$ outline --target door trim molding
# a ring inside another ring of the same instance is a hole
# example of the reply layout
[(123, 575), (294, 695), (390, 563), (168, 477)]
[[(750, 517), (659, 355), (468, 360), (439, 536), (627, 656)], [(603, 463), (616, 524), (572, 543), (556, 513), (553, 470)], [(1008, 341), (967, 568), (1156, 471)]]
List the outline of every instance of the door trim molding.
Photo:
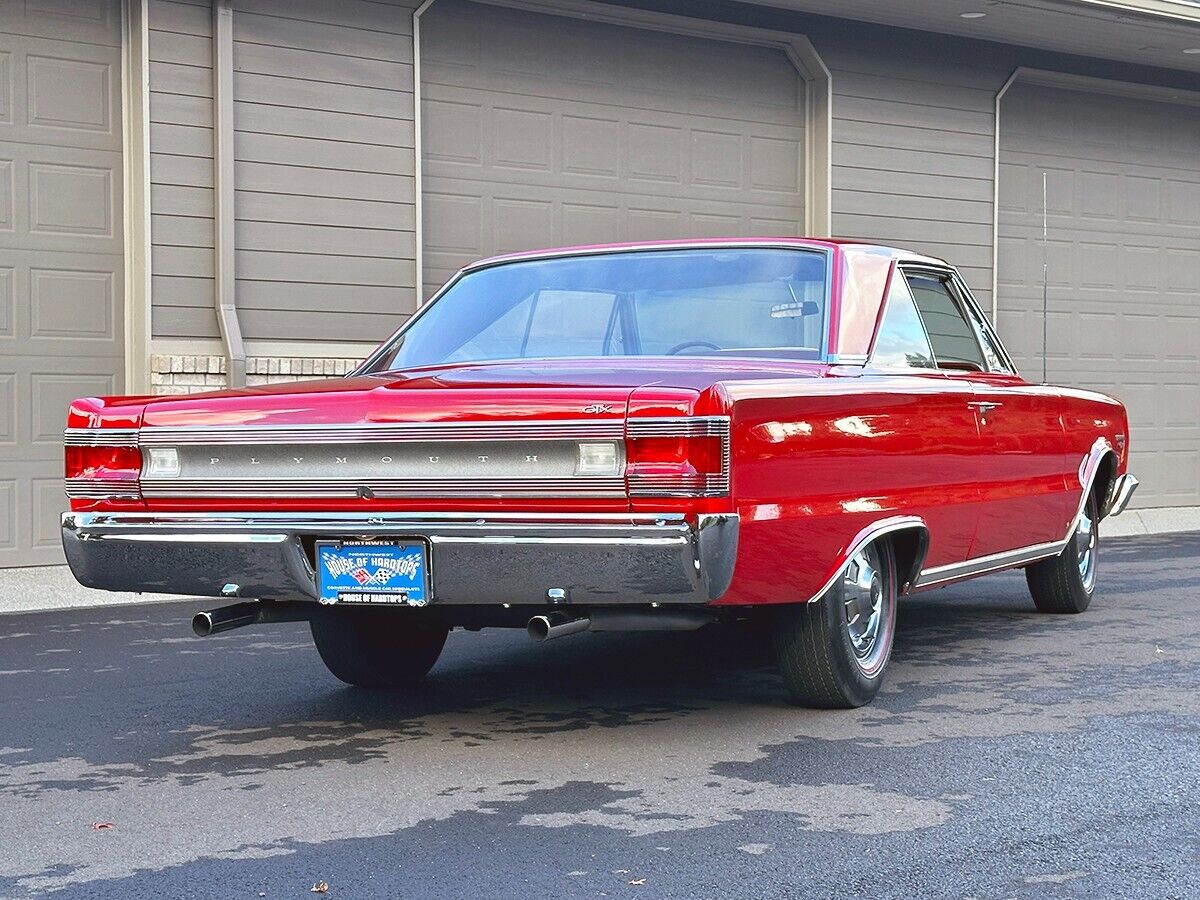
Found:
[(148, 13), (148, 0), (123, 0), (121, 5), (122, 75), (123, 261), (124, 394), (136, 394), (149, 392), (151, 321), (151, 244)]
[[(805, 35), (640, 9), (612, 6), (590, 0), (471, 0), (497, 6), (675, 34), (779, 49), (785, 54), (805, 84), (805, 149), (800, 182), (804, 185), (804, 237), (829, 236), (832, 232), (832, 74), (811, 42)], [(421, 44), (420, 40), (421, 18), (437, 0), (425, 0), (413, 12), (413, 57), (415, 229), (416, 306), (423, 305), (424, 244)]]

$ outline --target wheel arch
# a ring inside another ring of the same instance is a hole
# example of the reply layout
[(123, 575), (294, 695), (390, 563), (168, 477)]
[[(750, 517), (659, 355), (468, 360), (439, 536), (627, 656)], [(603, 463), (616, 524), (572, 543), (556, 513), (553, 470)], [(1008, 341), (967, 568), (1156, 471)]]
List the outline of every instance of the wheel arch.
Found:
[(915, 583), (923, 565), (929, 542), (929, 530), (924, 520), (917, 516), (896, 516), (873, 522), (859, 531), (839, 555), (831, 574), (808, 601), (814, 602), (820, 599), (843, 573), (852, 558), (865, 547), (877, 540), (886, 539), (891, 543), (896, 559), (899, 593), (905, 593), (911, 584)]
[(1080, 484), (1083, 489), (1080, 498), (1078, 507), (1069, 527), (1073, 528), (1076, 520), (1083, 511), (1089, 498), (1095, 496), (1101, 519), (1106, 516), (1110, 501), (1119, 476), (1120, 465), (1118, 455), (1106, 438), (1099, 437), (1083, 460), (1080, 467)]

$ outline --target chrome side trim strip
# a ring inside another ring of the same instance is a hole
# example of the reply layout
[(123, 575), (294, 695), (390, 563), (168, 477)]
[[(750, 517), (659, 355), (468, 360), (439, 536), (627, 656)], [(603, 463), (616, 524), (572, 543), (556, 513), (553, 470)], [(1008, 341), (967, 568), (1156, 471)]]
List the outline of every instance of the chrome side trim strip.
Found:
[(518, 527), (524, 522), (539, 525), (548, 522), (575, 526), (585, 525), (642, 524), (675, 525), (684, 523), (686, 518), (683, 513), (521, 512), (487, 511), (449, 512), (437, 511), (385, 512), (290, 512), (239, 511), (235, 512), (114, 512), (66, 513), (63, 522), (86, 523), (91, 526), (147, 528), (160, 525), (171, 529), (188, 528), (208, 529), (226, 527), (319, 531), (343, 528), (355, 533), (364, 528), (397, 529), (417, 523), (477, 526), (502, 524), (505, 528)]
[(137, 446), (139, 430), (135, 428), (112, 428), (108, 429), (92, 428), (66, 428), (64, 432), (64, 446), (111, 446), (128, 447)]
[(625, 497), (625, 486), (623, 478), (577, 477), (566, 479), (409, 478), (405, 479), (363, 478), (250, 478), (145, 480), (141, 482), (142, 496), (148, 499), (203, 497), (285, 498), (352, 498), (373, 496), (379, 498), (428, 497)]
[(636, 417), (628, 419), (628, 431), (631, 438), (662, 436), (679, 437), (703, 437), (707, 436), (725, 438), (730, 434), (730, 418), (726, 416), (701, 416), (699, 417)]
[(598, 421), (592, 420), (432, 422), (370, 423), (346, 425), (233, 425), (211, 426), (145, 426), (139, 431), (140, 446), (159, 446), (299, 443), (303, 444), (458, 440), (499, 441), (605, 439), (620, 440), (624, 438), (625, 420), (621, 418)]
[[(820, 600), (842, 574), (853, 557), (870, 543), (885, 535), (912, 529), (919, 529), (927, 533), (928, 529), (924, 520), (917, 516), (898, 516), (877, 521), (863, 529), (851, 540), (845, 552), (840, 555), (838, 566), (816, 593), (808, 599), (809, 604)], [(917, 560), (917, 568), (921, 565), (922, 560)]]
[(68, 478), (65, 482), (65, 495), (71, 499), (106, 499), (137, 500), (141, 499), (138, 482), (123, 481), (110, 479)]
[(1067, 540), (1040, 544), (967, 560), (963, 562), (927, 569), (922, 572), (914, 586), (917, 590), (935, 586), (949, 582), (1018, 566), (1058, 555), (1067, 544)]

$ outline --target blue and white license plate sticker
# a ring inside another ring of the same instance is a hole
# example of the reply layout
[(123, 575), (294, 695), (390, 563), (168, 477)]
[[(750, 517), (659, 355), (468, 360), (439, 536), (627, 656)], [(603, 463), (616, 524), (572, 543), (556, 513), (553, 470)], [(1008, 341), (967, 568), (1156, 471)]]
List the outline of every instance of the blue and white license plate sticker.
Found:
[(418, 542), (345, 541), (341, 542), (317, 542), (318, 597), (321, 603), (361, 603), (423, 606), (428, 601), (427, 560), (425, 544)]

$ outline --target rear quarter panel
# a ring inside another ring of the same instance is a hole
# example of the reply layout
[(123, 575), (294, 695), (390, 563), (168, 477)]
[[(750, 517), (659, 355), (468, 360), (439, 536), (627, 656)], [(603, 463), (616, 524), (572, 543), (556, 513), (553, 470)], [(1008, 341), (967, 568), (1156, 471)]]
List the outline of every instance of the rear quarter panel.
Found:
[(1105, 450), (1111, 450), (1116, 460), (1115, 464), (1107, 473), (1102, 471), (1097, 477), (1108, 476), (1109, 481), (1129, 470), (1130, 441), (1128, 415), (1124, 406), (1119, 400), (1097, 392), (1061, 387), (1061, 405), (1068, 461), (1078, 467), (1078, 478), (1071, 486), (1073, 496), (1080, 500), (1084, 490), (1092, 483), (1093, 467), (1101, 463)]
[(741, 523), (738, 558), (733, 584), (721, 604), (798, 602), (810, 599), (838, 569), (854, 537), (873, 522), (899, 515), (919, 515), (931, 531), (927, 567), (963, 561), (968, 553), (978, 517), (978, 427), (967, 403), (969, 387), (934, 374), (838, 377), (810, 380), (725, 384), (733, 417), (732, 492)]

